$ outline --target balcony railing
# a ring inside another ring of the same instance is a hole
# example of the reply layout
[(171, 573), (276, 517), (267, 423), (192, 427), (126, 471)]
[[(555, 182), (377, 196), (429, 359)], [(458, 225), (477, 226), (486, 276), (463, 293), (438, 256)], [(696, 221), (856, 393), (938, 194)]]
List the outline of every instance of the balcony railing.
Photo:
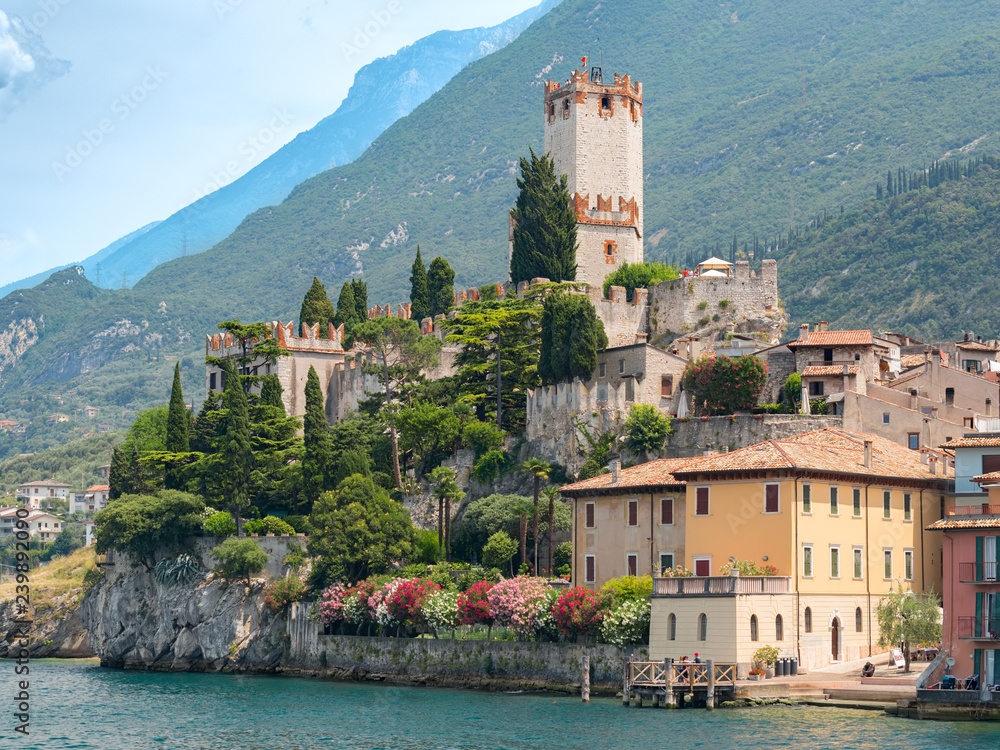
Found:
[(967, 562), (965, 563), (959, 563), (959, 580), (963, 583), (1000, 583), (1000, 563), (994, 562)]
[(961, 639), (967, 639), (1000, 640), (1000, 618), (967, 616), (958, 618), (958, 637)]
[(807, 362), (807, 366), (835, 366), (842, 367), (846, 365), (853, 367), (861, 365), (860, 361), (852, 360), (811, 360)]
[(728, 576), (706, 576), (708, 577), (654, 578), (653, 597), (706, 596), (727, 596), (765, 594), (787, 594), (791, 590), (789, 577), (769, 576), (762, 577)]
[(947, 516), (968, 516), (991, 515), (1000, 515), (1000, 504), (984, 504), (963, 505), (951, 507), (947, 509)]

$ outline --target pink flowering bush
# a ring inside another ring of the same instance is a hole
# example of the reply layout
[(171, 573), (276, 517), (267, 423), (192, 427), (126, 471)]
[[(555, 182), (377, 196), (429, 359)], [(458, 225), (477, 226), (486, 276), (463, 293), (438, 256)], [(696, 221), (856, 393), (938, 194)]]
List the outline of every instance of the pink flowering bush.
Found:
[(683, 388), (693, 391), (701, 413), (711, 415), (731, 414), (737, 411), (748, 411), (755, 406), (767, 379), (767, 364), (757, 357), (729, 357), (706, 354), (688, 363), (683, 375)]
[(271, 582), (264, 588), (264, 603), (273, 613), (285, 610), (291, 603), (300, 601), (305, 591), (305, 585), (299, 578), (293, 576), (286, 578), (278, 579)]
[(677, 565), (671, 568), (666, 568), (663, 570), (662, 577), (669, 578), (689, 577), (693, 577), (694, 573), (682, 565)]
[(513, 629), (518, 635), (525, 636), (531, 634), (543, 624), (549, 609), (548, 605), (549, 601), (548, 595), (551, 589), (543, 579), (526, 576), (519, 576), (508, 580), (502, 580), (490, 589), (487, 596), (495, 623)]
[(489, 626), (493, 625), (493, 617), (488, 594), (493, 585), (485, 580), (472, 585), (469, 589), (459, 595), (457, 602), (458, 620), (460, 624), (465, 625), (483, 624)]
[(594, 633), (599, 629), (610, 602), (610, 598), (598, 592), (582, 587), (576, 587), (562, 591), (551, 608), (561, 633), (574, 636)]
[(441, 590), (440, 586), (430, 579), (417, 579), (408, 580), (397, 580), (392, 590), (386, 595), (385, 602), (388, 612), (395, 621), (416, 625), (420, 625), (426, 622), (422, 609), (429, 597), (433, 594)]
[(336, 622), (347, 619), (345, 612), (345, 596), (350, 590), (344, 584), (337, 582), (324, 589), (321, 595), (318, 606), (318, 612), (320, 620), (325, 626)]

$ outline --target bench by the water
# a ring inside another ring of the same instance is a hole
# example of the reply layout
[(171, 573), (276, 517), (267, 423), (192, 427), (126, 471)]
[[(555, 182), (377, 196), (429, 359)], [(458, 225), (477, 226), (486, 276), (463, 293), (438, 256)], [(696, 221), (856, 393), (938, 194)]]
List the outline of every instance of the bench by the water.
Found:
[(645, 698), (650, 698), (653, 707), (672, 707), (683, 706), (685, 701), (684, 694), (690, 694), (691, 705), (703, 705), (709, 709), (714, 708), (720, 695), (731, 698), (735, 690), (736, 664), (715, 664), (711, 659), (703, 663), (677, 662), (667, 658), (663, 662), (640, 662), (631, 660), (626, 664), (622, 695), (623, 705), (629, 705), (634, 701), (640, 708)]

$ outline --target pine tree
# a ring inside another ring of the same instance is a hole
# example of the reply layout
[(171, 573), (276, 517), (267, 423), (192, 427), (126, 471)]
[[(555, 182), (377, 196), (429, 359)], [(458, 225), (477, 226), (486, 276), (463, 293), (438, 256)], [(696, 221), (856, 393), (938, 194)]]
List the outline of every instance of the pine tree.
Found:
[(419, 245), (418, 244), (410, 278), (411, 288), (410, 292), (411, 312), (411, 319), (419, 322), (430, 315), (430, 301), (427, 271), (423, 262)]
[(319, 324), (319, 338), (327, 339), (329, 334), (328, 323), (334, 320), (336, 313), (324, 286), (316, 276), (313, 281), (302, 302), (299, 319), (301, 325), (310, 325)]
[(283, 415), (287, 414), (282, 398), (283, 389), (276, 374), (269, 374), (263, 378), (260, 396), (260, 406), (268, 406), (280, 409)]
[(428, 272), (428, 285), (430, 314), (431, 318), (440, 314), (446, 314), (453, 305), (454, 301), (454, 272), (446, 260), (440, 256), (434, 258), (430, 264)]
[(184, 403), (179, 367), (179, 363), (176, 363), (168, 412), (166, 443), (167, 450), (176, 453), (185, 453), (189, 451), (189, 416)]
[(538, 277), (558, 282), (572, 280), (576, 278), (577, 219), (571, 203), (566, 175), (556, 177), (554, 161), (548, 153), (539, 157), (530, 149), (530, 161), (522, 157), (520, 161), (521, 177), (516, 181), (520, 192), (511, 215), (514, 222), (513, 247), (510, 265), (510, 281), (515, 284)]
[(318, 376), (314, 368), (310, 366), (307, 376), (305, 391), (306, 409), (304, 419), (304, 453), (302, 465), (303, 480), (305, 485), (304, 494), (309, 504), (315, 503), (325, 488), (327, 471), (330, 455), (330, 442), (329, 431), (324, 412), (322, 392)]
[(355, 321), (359, 323), (368, 319), (368, 299), (366, 282), (360, 279), (355, 279), (351, 281), (355, 305)]
[(228, 360), (224, 363), (226, 379), (225, 389), (223, 395), (223, 408), (226, 414), (224, 431), (220, 441), (220, 453), (225, 470), (221, 482), (223, 498), (236, 518), (237, 528), (241, 528), (240, 517), (242, 511), (249, 505), (249, 492), (251, 473), (253, 466), (253, 455), (250, 434), (248, 404), (238, 372)]
[(109, 499), (114, 500), (124, 495), (141, 495), (148, 494), (152, 491), (145, 479), (145, 473), (134, 441), (130, 446), (113, 449), (111, 465), (109, 471)]
[(334, 320), (334, 325), (338, 327), (343, 324), (346, 332), (357, 322), (357, 313), (354, 294), (354, 287), (351, 281), (346, 281), (342, 287), (338, 300)]

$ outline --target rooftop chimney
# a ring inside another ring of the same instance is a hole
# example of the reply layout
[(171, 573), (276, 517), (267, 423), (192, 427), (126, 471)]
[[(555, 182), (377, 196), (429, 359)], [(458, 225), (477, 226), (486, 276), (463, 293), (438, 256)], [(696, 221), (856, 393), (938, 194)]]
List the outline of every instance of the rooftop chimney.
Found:
[(864, 440), (864, 468), (868, 470), (872, 470), (873, 444), (871, 440)]
[(822, 332), (827, 332), (828, 329), (828, 325), (827, 321), (820, 321), (819, 326), (819, 330)]
[(928, 457), (929, 470), (931, 474), (936, 475), (937, 473), (937, 465), (938, 461), (937, 457), (932, 455)]
[(804, 323), (800, 325), (799, 341), (802, 341), (806, 339), (808, 335), (810, 327), (808, 323)]
[(618, 459), (609, 463), (610, 466), (613, 484), (618, 482), (620, 467), (621, 469), (621, 463)]
[(970, 332), (966, 331), (968, 332), (964, 332), (964, 341), (967, 342), (970, 340)]

